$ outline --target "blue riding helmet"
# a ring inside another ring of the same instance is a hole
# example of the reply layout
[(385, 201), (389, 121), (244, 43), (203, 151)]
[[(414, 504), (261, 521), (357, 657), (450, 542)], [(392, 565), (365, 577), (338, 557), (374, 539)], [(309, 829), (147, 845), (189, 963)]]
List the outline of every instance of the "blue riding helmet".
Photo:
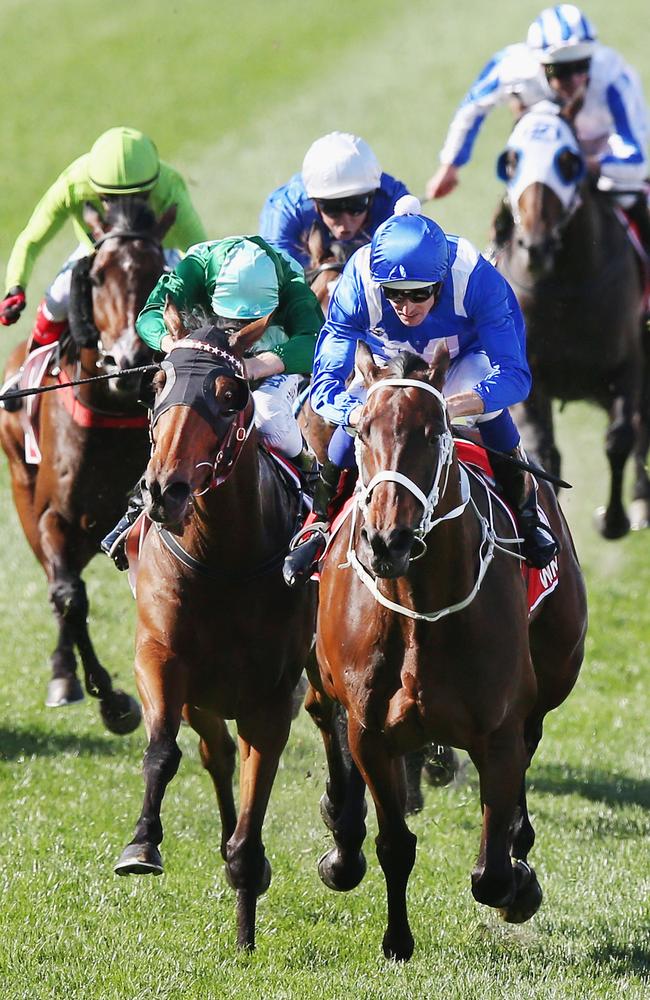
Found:
[(274, 262), (264, 250), (251, 241), (243, 238), (240, 243), (233, 247), (226, 256), (217, 277), (211, 300), (212, 308), (217, 315), (229, 318), (253, 320), (269, 314), (278, 306), (279, 298), (278, 278)]
[(393, 215), (377, 229), (372, 239), (370, 254), (370, 272), (372, 280), (380, 284), (396, 282), (430, 284), (443, 281), (447, 274), (449, 266), (449, 252), (445, 232), (432, 220), (419, 214)]

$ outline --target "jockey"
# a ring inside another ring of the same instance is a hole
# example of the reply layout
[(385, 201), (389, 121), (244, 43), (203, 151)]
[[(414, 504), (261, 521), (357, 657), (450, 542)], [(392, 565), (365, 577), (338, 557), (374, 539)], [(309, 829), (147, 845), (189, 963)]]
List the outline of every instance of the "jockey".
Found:
[[(598, 42), (594, 26), (574, 4), (560, 4), (543, 10), (529, 28), (526, 42), (509, 45), (490, 60), (470, 89), (451, 122), (440, 156), (441, 166), (426, 185), (427, 198), (444, 197), (457, 186), (459, 169), (469, 161), (473, 146), (484, 119), (497, 104), (509, 103), (517, 116), (539, 101), (552, 101), (560, 107), (582, 94), (583, 103), (574, 120), (575, 130), (589, 170), (597, 179), (597, 189), (612, 194), (636, 225), (646, 253), (650, 254), (650, 220), (644, 183), (648, 170), (646, 146), (648, 137), (648, 113), (638, 75), (616, 52)], [(498, 243), (509, 236), (510, 218), (496, 218), (495, 225)]]
[(274, 246), (288, 253), (306, 268), (311, 262), (306, 249), (306, 241), (312, 225), (319, 226), (328, 240), (349, 241), (365, 235), (369, 241), (376, 228), (392, 214), (396, 201), (408, 191), (403, 183), (383, 172), (372, 150), (359, 136), (335, 131), (320, 138), (311, 145), (304, 158), (302, 170), (267, 197), (260, 216), (260, 234)]
[[(259, 236), (240, 236), (220, 240), (204, 242), (190, 248), (172, 272), (162, 275), (135, 323), (138, 334), (155, 351), (168, 352), (174, 344), (162, 317), (168, 295), (181, 311), (201, 307), (216, 317), (217, 323), (223, 330), (237, 330), (266, 317), (266, 330), (255, 345), (253, 356), (245, 359), (247, 377), (254, 382), (255, 425), (264, 441), (284, 454), (298, 466), (303, 468), (303, 445), (301, 433), (293, 413), (293, 406), (303, 376), (311, 373), (316, 341), (323, 319), (318, 301), (306, 284), (302, 267), (287, 255), (274, 249)], [(126, 569), (123, 546), (126, 531), (142, 508), (142, 501), (136, 492), (125, 515), (100, 545), (113, 558), (120, 569)]]
[[(337, 286), (317, 345), (311, 394), (311, 407), (330, 423), (337, 424), (314, 496), (314, 513), (325, 522), (290, 553), (284, 565), (285, 580), (291, 585), (308, 577), (327, 540), (331, 506), (339, 484), (341, 471), (355, 466), (353, 433), (363, 405), (363, 390), (346, 383), (353, 370), (357, 340), (366, 341), (379, 362), (407, 349), (430, 361), (438, 342), (445, 340), (452, 359), (444, 387), (450, 419), (467, 416), (478, 427), (484, 444), (516, 459), (522, 459), (518, 432), (507, 408), (526, 398), (532, 382), (526, 358), (524, 321), (514, 293), (504, 278), (466, 239), (446, 235), (436, 223), (421, 214), (418, 200), (408, 195), (397, 204), (397, 213), (378, 228), (370, 244), (352, 255)], [(504, 457), (489, 455), (496, 479), (517, 517), (524, 558), (529, 564), (542, 568), (557, 554), (558, 546), (539, 519), (534, 485), (525, 472)]]
[(29, 342), (29, 350), (58, 341), (67, 325), (68, 307), (72, 269), (75, 262), (92, 251), (93, 241), (84, 223), (83, 212), (86, 202), (104, 211), (112, 199), (135, 195), (147, 200), (157, 215), (175, 204), (177, 209), (176, 219), (165, 238), (166, 260), (171, 266), (178, 258), (177, 247), (184, 251), (190, 245), (205, 239), (205, 231), (191, 201), (185, 182), (176, 170), (159, 159), (155, 145), (146, 135), (132, 128), (115, 127), (102, 134), (88, 152), (77, 159), (65, 169), (40, 200), (25, 228), (16, 240), (7, 265), (5, 298), (0, 304), (0, 323), (7, 325), (15, 323), (26, 304), (25, 291), (37, 257), (66, 221), (71, 218), (79, 244), (46, 292), (37, 310), (36, 320)]

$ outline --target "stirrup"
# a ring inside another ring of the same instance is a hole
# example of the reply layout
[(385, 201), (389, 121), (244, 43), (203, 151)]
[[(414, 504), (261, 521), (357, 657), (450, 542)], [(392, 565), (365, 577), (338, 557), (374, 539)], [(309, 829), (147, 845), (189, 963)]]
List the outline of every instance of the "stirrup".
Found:
[(135, 519), (130, 516), (127, 511), (122, 517), (115, 526), (100, 542), (100, 549), (111, 558), (119, 571), (126, 571), (128, 568), (128, 561), (125, 549), (126, 536)]
[(329, 541), (329, 526), (324, 522), (315, 522), (301, 529), (292, 540), (290, 550), (283, 563), (283, 576), (286, 584), (291, 587), (304, 582), (310, 577), (316, 564), (324, 552)]
[(546, 525), (538, 518), (521, 518), (521, 532), (523, 540), (521, 551), (528, 566), (540, 570), (546, 568), (559, 553), (560, 549), (560, 543), (557, 537), (550, 527)]

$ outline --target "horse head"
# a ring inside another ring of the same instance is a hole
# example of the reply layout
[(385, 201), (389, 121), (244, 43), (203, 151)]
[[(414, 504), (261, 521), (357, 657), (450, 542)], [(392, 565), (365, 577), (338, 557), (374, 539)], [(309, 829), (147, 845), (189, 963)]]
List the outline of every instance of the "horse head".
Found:
[[(172, 206), (158, 220), (148, 203), (135, 197), (123, 197), (111, 203), (105, 217), (93, 205), (86, 205), (84, 217), (95, 241), (95, 253), (75, 264), (71, 288), (70, 311), (70, 327), (72, 339), (77, 348), (90, 348), (98, 352), (96, 364), (108, 371), (129, 368), (145, 363), (150, 358), (150, 351), (137, 334), (135, 324), (137, 317), (164, 268), (162, 239), (175, 220), (176, 206)], [(132, 380), (116, 379), (110, 383), (112, 391), (119, 395), (133, 394), (136, 390)]]
[(188, 516), (193, 498), (224, 482), (232, 471), (253, 426), (254, 406), (247, 380), (243, 355), (263, 333), (268, 318), (248, 323), (238, 329), (221, 327), (217, 318), (197, 313), (184, 319), (169, 297), (164, 312), (165, 324), (175, 343), (152, 382), (155, 395), (151, 425), (152, 453), (145, 475), (144, 499), (150, 518), (169, 527), (180, 527)]
[(543, 103), (534, 107), (519, 119), (497, 164), (497, 174), (506, 184), (507, 196), (514, 222), (512, 252), (523, 258), (526, 270), (534, 277), (542, 277), (549, 274), (553, 268), (564, 230), (580, 202), (580, 184), (585, 174), (585, 164), (570, 121), (570, 114), (558, 114), (553, 106)]
[(418, 356), (405, 351), (390, 361), (387, 367), (378, 368), (366, 343), (358, 342), (355, 363), (367, 391), (367, 398), (357, 426), (357, 456), (361, 488), (360, 507), (362, 512), (359, 557), (379, 577), (396, 578), (406, 574), (415, 544), (423, 539), (430, 529), (434, 510), (443, 496), (453, 455), (450, 427), (442, 389), (449, 362), (447, 345), (439, 345), (429, 366)]
[(369, 237), (364, 231), (350, 241), (333, 240), (318, 222), (314, 222), (306, 238), (306, 250), (311, 261), (306, 269), (307, 280), (318, 301), (326, 315), (332, 292), (345, 265), (355, 251), (369, 242)]

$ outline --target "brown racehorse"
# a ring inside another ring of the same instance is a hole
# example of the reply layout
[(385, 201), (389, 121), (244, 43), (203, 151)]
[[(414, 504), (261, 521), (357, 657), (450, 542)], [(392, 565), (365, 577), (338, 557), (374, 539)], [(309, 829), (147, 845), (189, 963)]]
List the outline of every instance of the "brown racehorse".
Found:
[[(124, 510), (127, 497), (147, 461), (148, 439), (145, 410), (138, 403), (139, 379), (128, 377), (43, 394), (40, 404), (39, 427), (40, 465), (26, 464), (21, 412), (0, 411), (0, 440), (9, 460), (14, 501), (27, 539), (47, 575), (50, 602), (58, 625), (58, 642), (51, 659), (52, 674), (46, 703), (53, 708), (80, 700), (84, 695), (77, 676), (75, 647), (81, 656), (87, 693), (99, 698), (103, 722), (115, 733), (129, 732), (139, 724), (140, 712), (135, 700), (112, 686), (110, 675), (97, 658), (87, 629), (88, 601), (81, 573), (98, 550), (100, 541)], [(135, 332), (135, 320), (165, 264), (160, 240), (173, 221), (175, 208), (158, 222), (145, 202), (128, 199), (112, 205), (105, 222), (94, 209), (86, 214), (97, 241), (95, 253), (76, 264), (70, 303), (70, 334), (61, 346), (61, 356), (53, 361), (45, 382), (52, 384), (142, 364), (152, 356)], [(11, 354), (7, 374), (17, 371), (28, 353), (24, 342)]]
[[(322, 731), (331, 774), (321, 808), (336, 844), (319, 862), (319, 874), (328, 886), (341, 891), (355, 887), (364, 875), (364, 782), (371, 791), (378, 818), (377, 853), (387, 884), (388, 924), (383, 943), (385, 956), (406, 960), (414, 947), (406, 910), (406, 887), (415, 857), (415, 839), (404, 822), (404, 779), (401, 755), (433, 739), (468, 751), (479, 772), (483, 823), (480, 852), (472, 874), (472, 892), (477, 901), (499, 909), (506, 920), (518, 923), (531, 917), (541, 903), (541, 888), (526, 859), (535, 837), (526, 808), (525, 773), (541, 737), (544, 715), (568, 697), (582, 662), (587, 617), (585, 589), (571, 538), (552, 491), (541, 485), (539, 496), (561, 544), (558, 585), (529, 619), (526, 592), (509, 517), (478, 480), (460, 469), (441, 392), (449, 356), (439, 351), (430, 368), (413, 354), (400, 355), (385, 368), (377, 368), (365, 343), (358, 344), (356, 362), (369, 393), (358, 426), (361, 491), (353, 518), (333, 540), (321, 571), (316, 653), (320, 672), (307, 696), (307, 707)], [(346, 707), (352, 768), (345, 768), (332, 718), (336, 702)]]
[[(259, 447), (253, 421), (254, 403), (245, 378), (242, 354), (263, 332), (263, 324), (253, 322), (231, 338), (211, 325), (187, 332), (174, 306), (168, 302), (164, 318), (176, 342), (154, 383), (157, 393), (152, 418), (153, 450), (146, 474), (144, 495), (149, 516), (155, 523), (145, 541), (137, 583), (136, 674), (149, 741), (144, 760), (145, 800), (133, 839), (115, 866), (119, 874), (158, 874), (162, 871), (160, 810), (165, 788), (176, 772), (181, 755), (176, 740), (182, 715), (199, 734), (201, 759), (215, 786), (222, 823), (221, 850), (229, 883), (237, 892), (238, 945), (254, 948), (256, 899), (269, 885), (271, 872), (261, 838), (262, 826), (276, 770), (289, 733), (293, 691), (309, 654), (315, 623), (315, 588), (287, 589), (280, 570), (299, 515), (297, 498), (286, 488), (270, 456)], [(240, 799), (238, 816), (231, 791), (236, 751), (224, 719), (236, 719), (240, 752)]]
[(526, 447), (551, 473), (560, 474), (560, 456), (554, 438), (552, 401), (588, 400), (596, 403), (608, 412), (606, 452), (610, 468), (610, 493), (607, 506), (596, 511), (595, 523), (604, 538), (617, 539), (631, 527), (622, 499), (624, 465), (632, 452), (635, 464), (632, 513), (634, 527), (646, 527), (650, 518), (650, 483), (646, 470), (649, 405), (645, 339), (641, 324), (642, 286), (639, 263), (612, 202), (593, 190), (592, 182), (584, 176), (583, 159), (569, 120), (578, 108), (577, 103), (561, 116), (534, 109), (520, 118), (499, 161), (499, 175), (506, 181), (509, 203), (515, 220), (511, 237), (497, 253), (496, 265), (514, 288), (526, 320), (528, 357), (533, 379), (532, 392), (514, 413)]

